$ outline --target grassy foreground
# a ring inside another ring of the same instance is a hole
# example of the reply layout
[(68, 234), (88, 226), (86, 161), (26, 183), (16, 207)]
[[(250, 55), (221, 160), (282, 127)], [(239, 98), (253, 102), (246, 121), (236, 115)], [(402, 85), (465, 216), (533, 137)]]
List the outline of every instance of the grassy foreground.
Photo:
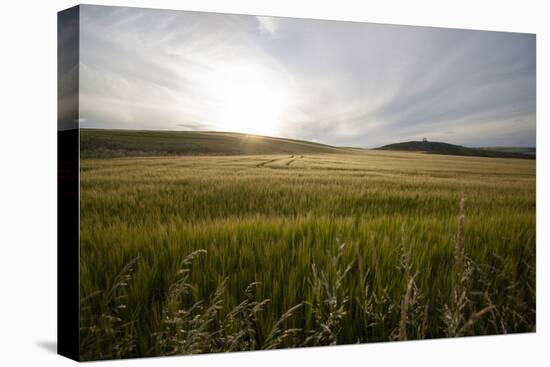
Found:
[(510, 159), (439, 156), (405, 152), (367, 151), (345, 154), (303, 154), (85, 159), (81, 161), (81, 351), (83, 360), (336, 344), (534, 331), (535, 321), (535, 161)]

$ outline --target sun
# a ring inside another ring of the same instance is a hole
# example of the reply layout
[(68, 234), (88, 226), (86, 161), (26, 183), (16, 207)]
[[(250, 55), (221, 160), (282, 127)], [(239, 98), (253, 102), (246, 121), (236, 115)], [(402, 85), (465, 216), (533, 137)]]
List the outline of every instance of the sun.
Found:
[(284, 95), (281, 91), (275, 78), (266, 71), (250, 65), (231, 65), (213, 72), (207, 79), (215, 106), (216, 127), (223, 131), (227, 131), (261, 135), (276, 136), (281, 133), (281, 119), (286, 105)]

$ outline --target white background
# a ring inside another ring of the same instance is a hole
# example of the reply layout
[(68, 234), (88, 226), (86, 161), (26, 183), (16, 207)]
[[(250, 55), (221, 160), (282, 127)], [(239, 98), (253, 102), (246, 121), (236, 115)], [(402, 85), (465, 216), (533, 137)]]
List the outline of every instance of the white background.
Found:
[[(1, 89), (0, 112), (0, 366), (31, 366), (70, 365), (75, 363), (55, 354), (56, 332), (56, 92), (56, 12), (78, 3), (74, 1), (11, 1), (2, 1), (0, 16), (0, 85)], [(94, 365), (110, 364), (120, 366), (182, 366), (237, 366), (378, 365), (462, 366), (466, 365), (541, 366), (550, 364), (549, 309), (549, 278), (545, 265), (550, 263), (548, 250), (549, 228), (549, 202), (548, 147), (549, 85), (550, 54), (549, 11), (544, 8), (545, 1), (504, 1), (379, 0), (375, 2), (339, 0), (328, 1), (270, 0), (216, 0), (158, 1), (95, 1), (96, 4), (135, 6), (345, 20), (537, 33), (537, 189), (537, 333), (511, 336), (465, 338), (457, 340), (442, 340), (315, 348), (287, 351), (240, 353), (103, 362)]]

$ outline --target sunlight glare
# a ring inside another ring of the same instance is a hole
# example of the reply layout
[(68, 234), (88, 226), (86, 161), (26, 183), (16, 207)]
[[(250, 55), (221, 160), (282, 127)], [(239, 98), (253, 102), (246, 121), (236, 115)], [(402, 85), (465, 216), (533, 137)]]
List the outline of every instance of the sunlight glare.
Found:
[(275, 78), (266, 71), (248, 65), (232, 65), (220, 69), (210, 75), (207, 81), (217, 104), (217, 110), (215, 114), (217, 118), (217, 125), (221, 131), (227, 131), (272, 136), (280, 135), (282, 113), (285, 106), (284, 94), (280, 90)]

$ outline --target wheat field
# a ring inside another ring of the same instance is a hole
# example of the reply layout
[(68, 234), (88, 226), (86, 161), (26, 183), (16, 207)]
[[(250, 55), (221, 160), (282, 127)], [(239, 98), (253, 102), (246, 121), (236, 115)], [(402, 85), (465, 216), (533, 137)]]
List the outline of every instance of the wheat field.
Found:
[(80, 278), (81, 282), (81, 353), (84, 360), (279, 348), (525, 332), (535, 330), (535, 160), (447, 156), (399, 152), (349, 149), (346, 153), (314, 154), (132, 157), (81, 160)]

